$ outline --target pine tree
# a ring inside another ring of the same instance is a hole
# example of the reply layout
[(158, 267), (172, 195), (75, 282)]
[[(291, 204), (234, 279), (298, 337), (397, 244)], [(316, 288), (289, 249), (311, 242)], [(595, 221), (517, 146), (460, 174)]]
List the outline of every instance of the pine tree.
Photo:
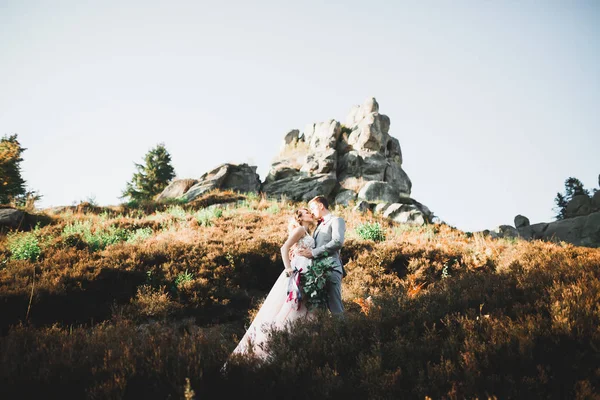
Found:
[(128, 197), (132, 200), (137, 201), (150, 200), (163, 191), (165, 188), (175, 176), (174, 168), (171, 165), (171, 156), (165, 148), (163, 143), (161, 143), (147, 153), (144, 158), (145, 165), (135, 163), (137, 171), (133, 176), (131, 181), (127, 183), (126, 188), (122, 194), (122, 198)]
[(590, 194), (588, 190), (584, 188), (582, 182), (578, 179), (574, 177), (568, 177), (565, 182), (565, 194), (558, 193), (554, 200), (556, 205), (555, 210), (557, 214), (555, 216), (557, 220), (561, 220), (566, 218), (566, 209), (568, 204), (574, 196), (581, 195), (586, 195), (589, 197)]
[(556, 220), (563, 220), (566, 216), (566, 207), (568, 203), (568, 201), (566, 200), (564, 195), (560, 193), (557, 193), (555, 200), (555, 204), (556, 204), (555, 210), (557, 214), (555, 215)]
[(0, 140), (0, 204), (6, 204), (13, 201), (14, 197), (26, 195), (25, 181), (22, 179), (20, 163), (24, 160), (20, 156), (26, 149), (22, 147), (17, 139), (17, 134), (5, 136)]

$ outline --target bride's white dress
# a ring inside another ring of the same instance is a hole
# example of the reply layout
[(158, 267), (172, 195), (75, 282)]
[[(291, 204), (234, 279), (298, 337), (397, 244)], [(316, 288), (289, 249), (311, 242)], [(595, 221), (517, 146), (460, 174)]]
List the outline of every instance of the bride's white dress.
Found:
[(297, 285), (299, 275), (306, 272), (311, 260), (305, 257), (295, 254), (299, 247), (314, 248), (314, 238), (307, 234), (297, 242), (293, 256), (291, 263), (294, 273), (288, 278), (284, 270), (273, 286), (250, 326), (232, 354), (240, 354), (252, 352), (263, 360), (268, 356), (264, 346), (269, 337), (269, 328), (281, 329), (289, 327), (292, 322), (302, 318), (309, 318), (312, 314), (307, 308), (304, 301), (297, 301)]

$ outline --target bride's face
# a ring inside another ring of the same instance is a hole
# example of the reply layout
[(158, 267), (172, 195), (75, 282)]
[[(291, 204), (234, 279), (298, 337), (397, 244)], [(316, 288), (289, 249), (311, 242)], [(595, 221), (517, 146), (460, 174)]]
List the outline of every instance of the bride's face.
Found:
[(307, 222), (311, 223), (315, 221), (315, 217), (310, 212), (306, 210), (302, 210), (301, 213), (301, 221), (303, 222)]

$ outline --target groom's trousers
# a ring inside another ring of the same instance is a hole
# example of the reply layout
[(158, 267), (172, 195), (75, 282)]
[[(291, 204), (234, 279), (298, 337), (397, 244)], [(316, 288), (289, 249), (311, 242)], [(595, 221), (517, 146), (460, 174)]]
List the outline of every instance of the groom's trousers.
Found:
[(332, 314), (343, 314), (344, 310), (341, 293), (342, 274), (340, 271), (334, 270), (329, 274), (327, 291), (328, 295), (328, 308)]

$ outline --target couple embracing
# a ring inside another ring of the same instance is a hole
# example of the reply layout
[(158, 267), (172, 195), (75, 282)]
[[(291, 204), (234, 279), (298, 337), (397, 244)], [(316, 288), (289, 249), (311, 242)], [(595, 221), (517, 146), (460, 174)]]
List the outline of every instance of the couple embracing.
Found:
[(233, 352), (235, 354), (252, 353), (264, 360), (268, 355), (264, 346), (268, 338), (269, 328), (281, 329), (291, 326), (291, 323), (301, 318), (311, 318), (314, 314), (315, 310), (309, 308), (301, 287), (301, 275), (306, 273), (314, 261), (326, 258), (333, 267), (328, 276), (326, 287), (327, 307), (333, 315), (342, 315), (344, 311), (341, 293), (341, 281), (345, 273), (339, 254), (344, 242), (345, 224), (343, 219), (332, 214), (329, 210), (328, 201), (322, 196), (318, 196), (309, 201), (308, 208), (297, 209), (288, 226), (288, 238), (281, 248), (282, 257), (285, 268), (273, 286), (246, 333)]

